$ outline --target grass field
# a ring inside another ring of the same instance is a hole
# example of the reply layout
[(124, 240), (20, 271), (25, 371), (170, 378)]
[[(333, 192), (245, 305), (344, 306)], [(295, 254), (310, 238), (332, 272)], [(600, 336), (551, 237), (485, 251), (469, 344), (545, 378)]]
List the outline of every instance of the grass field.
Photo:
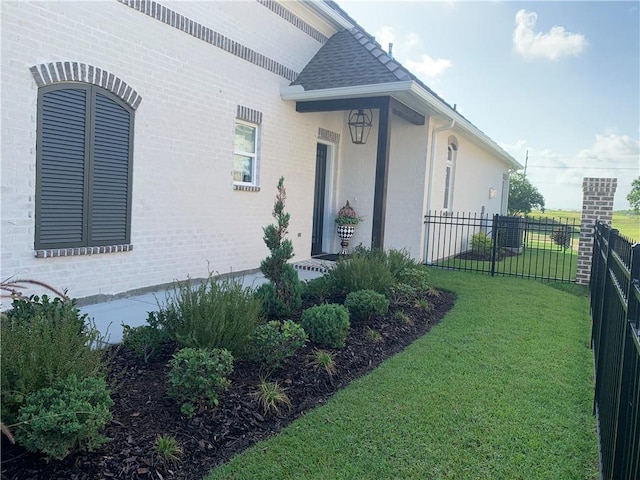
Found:
[[(542, 279), (562, 279), (566, 281), (574, 281), (577, 270), (577, 241), (575, 241), (576, 249), (570, 248), (566, 250), (560, 250), (549, 242), (544, 243), (540, 242), (540, 248), (526, 247), (520, 255), (503, 258), (495, 263), (495, 274), (502, 274), (528, 277)], [(453, 258), (438, 264), (442, 266), (448, 266), (461, 270), (491, 272), (491, 262), (456, 258)]]
[(325, 406), (317, 408), (295, 421), (280, 434), (255, 446), (212, 472), (206, 479), (397, 479), (586, 480), (599, 478), (595, 420), (592, 414), (593, 376), (588, 299), (581, 288), (576, 296), (535, 281), (429, 269), (434, 284), (457, 293), (458, 299), (454, 309), (429, 333), (367, 375), (336, 394)]
[[(634, 241), (639, 242), (640, 240), (640, 214), (634, 214), (619, 211), (613, 212), (612, 219), (612, 226), (620, 231), (621, 234)], [(539, 211), (532, 211), (530, 215), (536, 217), (540, 216), (560, 218), (565, 218), (576, 219), (577, 223), (579, 224), (581, 217), (581, 211), (545, 210), (544, 214)]]

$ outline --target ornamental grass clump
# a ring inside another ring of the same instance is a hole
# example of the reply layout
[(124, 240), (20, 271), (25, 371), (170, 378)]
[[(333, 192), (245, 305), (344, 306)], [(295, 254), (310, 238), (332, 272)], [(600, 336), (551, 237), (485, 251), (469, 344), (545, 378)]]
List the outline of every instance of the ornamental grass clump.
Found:
[(191, 416), (196, 413), (218, 405), (218, 394), (227, 389), (230, 383), (227, 377), (233, 370), (233, 356), (227, 349), (204, 349), (184, 348), (176, 353), (169, 362), (168, 382), (169, 384), (168, 395), (181, 403), (181, 412), (187, 416)]
[(323, 304), (304, 310), (301, 317), (301, 324), (313, 342), (320, 346), (336, 348), (340, 348), (344, 347), (346, 338), (349, 332), (350, 327), (349, 312), (343, 305), (335, 304)]
[(335, 267), (326, 274), (337, 293), (345, 296), (352, 292), (360, 290), (371, 290), (384, 294), (393, 284), (395, 280), (387, 264), (382, 256), (365, 256), (355, 255), (350, 258), (341, 259), (336, 263)]
[(350, 314), (350, 319), (352, 323), (365, 323), (371, 319), (373, 315), (387, 313), (389, 306), (389, 301), (385, 295), (376, 292), (372, 290), (360, 290), (358, 291), (349, 293), (346, 298), (344, 305), (348, 310)]
[(272, 214), (278, 224), (271, 224), (263, 228), (264, 234), (263, 240), (272, 254), (261, 261), (260, 270), (270, 282), (262, 285), (257, 289), (256, 294), (261, 300), (266, 314), (272, 318), (285, 318), (301, 307), (302, 302), (301, 298), (302, 286), (295, 268), (287, 262), (293, 257), (293, 245), (291, 240), (285, 238), (290, 220), (290, 214), (284, 211), (285, 206), (286, 192), (284, 185), (284, 178), (280, 177), (277, 187), (277, 193)]
[(166, 332), (172, 335), (181, 347), (196, 348), (225, 348), (235, 355), (239, 355), (243, 351), (249, 336), (262, 317), (262, 305), (250, 288), (243, 288), (240, 279), (221, 279), (210, 275), (206, 282), (194, 287), (190, 281), (177, 282), (168, 300), (169, 304), (155, 317)]

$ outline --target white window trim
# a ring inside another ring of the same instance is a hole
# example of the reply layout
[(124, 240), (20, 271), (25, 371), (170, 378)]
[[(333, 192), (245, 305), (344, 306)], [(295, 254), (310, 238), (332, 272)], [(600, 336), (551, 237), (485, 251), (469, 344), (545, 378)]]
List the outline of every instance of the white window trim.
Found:
[[(235, 174), (235, 156), (239, 155), (253, 158), (252, 167), (252, 182), (247, 182), (233, 180), (233, 185), (252, 186), (259, 186), (259, 180), (258, 175), (259, 171), (260, 135), (260, 125), (256, 123), (250, 122), (236, 118), (234, 124), (234, 157), (233, 161), (234, 163), (232, 171), (232, 175)], [(255, 129), (255, 153), (247, 152), (236, 150), (235, 141), (235, 129), (238, 124), (247, 126)]]

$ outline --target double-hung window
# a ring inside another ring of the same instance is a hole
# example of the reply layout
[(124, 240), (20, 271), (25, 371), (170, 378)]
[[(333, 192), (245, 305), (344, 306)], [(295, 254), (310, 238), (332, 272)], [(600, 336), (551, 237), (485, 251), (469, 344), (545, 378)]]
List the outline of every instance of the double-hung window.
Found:
[(233, 180), (235, 184), (255, 186), (258, 184), (257, 178), (258, 170), (258, 125), (248, 122), (240, 120), (236, 120), (235, 126), (234, 149), (234, 157)]
[(131, 107), (111, 93), (95, 85), (75, 83), (64, 83), (39, 88), (38, 100), (36, 212), (35, 249), (122, 245), (130, 242), (132, 159), (134, 114)]

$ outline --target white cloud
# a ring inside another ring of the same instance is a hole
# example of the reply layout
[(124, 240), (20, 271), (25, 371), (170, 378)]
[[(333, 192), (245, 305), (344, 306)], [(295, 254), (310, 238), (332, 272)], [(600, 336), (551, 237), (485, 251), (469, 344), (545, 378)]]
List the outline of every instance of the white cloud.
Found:
[(406, 67), (417, 75), (417, 76), (429, 79), (433, 79), (441, 75), (452, 66), (452, 62), (450, 60), (442, 59), (435, 59), (427, 54), (423, 54), (419, 61), (409, 60), (406, 61)]
[(398, 38), (396, 38), (392, 28), (384, 25), (380, 30), (376, 32), (376, 39), (385, 50), (388, 49), (389, 43), (393, 43), (393, 56), (408, 69), (425, 81), (431, 81), (435, 80), (447, 70), (453, 66), (451, 60), (439, 58), (435, 58), (428, 54), (422, 52), (422, 42), (420, 36), (413, 32), (409, 32)]
[(535, 32), (535, 28), (537, 20), (537, 14), (523, 9), (517, 12), (515, 19), (516, 27), (513, 34), (513, 40), (514, 50), (519, 54), (526, 58), (532, 58), (541, 57), (553, 60), (557, 60), (561, 57), (571, 55), (579, 55), (587, 45), (587, 41), (585, 35), (566, 32), (562, 26), (554, 26), (547, 33)]
[(582, 206), (582, 183), (584, 177), (598, 177), (617, 178), (617, 189), (614, 199), (614, 209), (621, 210), (629, 208), (626, 197), (630, 190), (632, 180), (640, 175), (640, 143), (626, 135), (620, 135), (616, 133), (597, 134), (592, 145), (573, 154), (565, 155), (548, 150), (537, 150), (522, 139), (512, 145), (502, 144), (501, 146), (524, 165), (527, 150), (529, 155), (527, 177), (539, 190), (545, 198), (547, 208), (580, 210)]

